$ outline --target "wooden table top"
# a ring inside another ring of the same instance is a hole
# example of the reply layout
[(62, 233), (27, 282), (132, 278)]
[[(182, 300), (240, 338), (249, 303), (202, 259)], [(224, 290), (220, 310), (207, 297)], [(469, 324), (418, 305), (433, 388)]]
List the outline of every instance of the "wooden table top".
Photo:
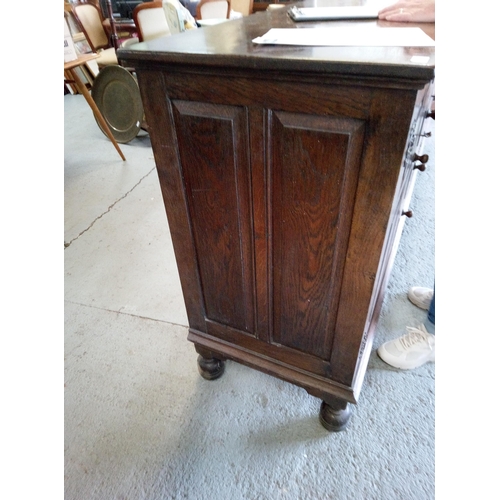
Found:
[[(311, 71), (316, 73), (373, 76), (419, 79), (428, 81), (434, 77), (435, 51), (434, 47), (320, 47), (264, 45), (253, 44), (252, 39), (264, 35), (270, 28), (287, 28), (298, 29), (316, 27), (352, 27), (358, 29), (363, 26), (380, 28), (418, 26), (432, 38), (435, 38), (435, 23), (410, 24), (381, 21), (376, 19), (368, 20), (306, 22), (295, 23), (289, 16), (286, 7), (281, 9), (256, 13), (249, 16), (220, 24), (187, 31), (182, 33), (137, 44), (118, 51), (118, 58), (135, 67), (150, 67), (156, 63), (201, 66), (215, 68), (253, 68), (272, 71)], [(416, 55), (428, 57), (427, 63), (416, 63), (412, 59)], [(328, 0), (329, 5), (345, 5), (347, 0)], [(312, 6), (311, 0), (295, 4), (299, 6)], [(358, 5), (365, 0), (351, 0), (352, 5)], [(323, 7), (327, 0), (322, 0)]]
[(67, 70), (71, 69), (91, 60), (95, 59), (99, 57), (99, 55), (95, 53), (91, 53), (89, 54), (80, 54), (77, 59), (67, 62), (64, 63), (64, 69)]

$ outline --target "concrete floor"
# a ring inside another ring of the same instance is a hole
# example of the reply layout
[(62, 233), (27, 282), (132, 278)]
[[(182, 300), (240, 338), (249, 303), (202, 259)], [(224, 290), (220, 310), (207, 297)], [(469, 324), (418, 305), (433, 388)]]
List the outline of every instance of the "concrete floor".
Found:
[[(405, 500), (434, 498), (434, 364), (405, 373), (391, 368), (372, 353), (359, 404), (353, 410), (350, 426), (342, 433), (328, 433), (317, 421), (320, 401), (296, 387), (229, 361), (223, 378), (209, 383), (198, 375), (194, 347), (186, 340), (187, 320), (148, 134), (143, 134), (121, 148), (128, 161), (123, 162), (107, 138), (101, 133), (83, 97), (68, 95), (64, 97), (65, 126), (64, 188), (65, 194), (64, 235), (65, 247), (65, 500), (155, 499), (276, 499)], [(405, 298), (410, 285), (433, 286), (434, 276), (434, 144), (432, 138), (426, 146), (431, 158), (426, 171), (418, 176), (412, 208), (415, 215), (406, 225), (387, 294), (374, 347), (405, 332), (405, 325), (417, 325), (426, 315)]]

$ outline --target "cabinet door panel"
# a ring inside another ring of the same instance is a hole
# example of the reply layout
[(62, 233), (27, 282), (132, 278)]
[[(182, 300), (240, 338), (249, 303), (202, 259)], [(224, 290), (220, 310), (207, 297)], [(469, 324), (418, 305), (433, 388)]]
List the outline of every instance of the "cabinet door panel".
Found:
[(174, 118), (181, 165), (198, 265), (206, 318), (248, 333), (254, 334), (254, 281), (251, 224), (248, 147), (248, 124), (245, 108), (183, 101), (173, 101)]
[(351, 219), (356, 184), (363, 144), (364, 124), (361, 120), (271, 111), (269, 141), (271, 150), (269, 169), (270, 173), (272, 226), (271, 258), (273, 279), (271, 292), (274, 321), (272, 335), (273, 343), (284, 345), (326, 360), (330, 358), (344, 262)]

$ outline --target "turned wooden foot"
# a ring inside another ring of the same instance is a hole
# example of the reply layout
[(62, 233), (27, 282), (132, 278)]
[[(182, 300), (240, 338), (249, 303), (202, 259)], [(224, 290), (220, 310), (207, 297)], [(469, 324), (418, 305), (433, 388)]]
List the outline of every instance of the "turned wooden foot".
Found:
[(347, 402), (339, 400), (336, 402), (330, 402), (330, 405), (324, 401), (322, 402), (319, 415), (319, 419), (324, 428), (330, 431), (336, 432), (344, 430), (347, 426), (349, 422), (351, 414), (351, 410)]
[(198, 364), (198, 369), (200, 374), (204, 379), (209, 380), (213, 380), (219, 378), (224, 372), (224, 361), (216, 358), (206, 358), (200, 355), (199, 355), (197, 360)]

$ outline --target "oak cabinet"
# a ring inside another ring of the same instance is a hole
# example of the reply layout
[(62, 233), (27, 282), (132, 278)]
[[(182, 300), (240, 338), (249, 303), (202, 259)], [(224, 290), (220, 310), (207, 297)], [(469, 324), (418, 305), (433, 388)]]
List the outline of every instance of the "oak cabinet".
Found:
[(290, 26), (286, 13), (260, 13), (240, 20), (120, 50), (121, 57), (136, 68), (182, 285), (189, 322), (189, 337), (199, 353), (199, 371), (207, 380), (222, 375), (225, 359), (231, 359), (299, 385), (323, 401), (319, 419), (328, 430), (341, 430), (349, 423), (349, 403), (357, 403), (386, 286), (411, 193), (422, 136), (422, 129), (430, 106), (433, 69), (379, 64), (366, 72), (366, 61), (353, 60), (346, 66), (333, 57), (329, 60), (287, 53), (281, 48), (272, 48), (264, 54), (249, 41), (266, 30), (260, 26), (264, 20), (274, 26)]

